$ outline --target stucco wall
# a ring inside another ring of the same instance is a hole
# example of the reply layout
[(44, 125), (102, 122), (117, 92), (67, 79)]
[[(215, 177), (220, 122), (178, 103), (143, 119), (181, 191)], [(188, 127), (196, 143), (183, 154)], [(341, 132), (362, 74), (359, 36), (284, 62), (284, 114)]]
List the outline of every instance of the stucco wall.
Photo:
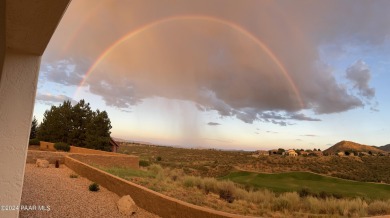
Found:
[[(28, 145), (28, 141), (36, 89), (40, 60), (40, 56), (29, 55), (16, 52), (11, 50), (7, 50), (5, 56), (0, 82), (0, 143), (1, 141), (0, 150), (0, 205), (19, 205), (22, 191), (25, 163)], [(0, 217), (17, 217), (19, 211), (4, 212), (0, 211)]]
[(36, 163), (36, 160), (39, 159), (43, 159), (48, 160), (50, 164), (54, 164), (58, 159), (63, 165), (65, 158), (65, 156), (69, 153), (63, 152), (59, 152), (41, 151), (29, 150), (27, 154), (26, 163)]
[(54, 147), (54, 143), (46, 142), (44, 141), (40, 141), (40, 150), (47, 151), (45, 150), (50, 151), (56, 151), (56, 149)]
[(5, 30), (6, 18), (6, 10), (5, 1), (0, 1), (0, 84), (1, 82), (1, 78), (3, 66), (4, 59), (5, 55), (6, 41), (6, 34)]
[(116, 167), (131, 168), (138, 169), (139, 167), (139, 157), (135, 156), (127, 155), (120, 156), (116, 155), (112, 155), (92, 154), (69, 154), (69, 156), (73, 158), (88, 164), (91, 165), (95, 165), (105, 167)]
[(68, 152), (73, 153), (90, 154), (96, 154), (109, 155), (113, 155), (124, 156), (124, 154), (117, 153), (113, 152), (109, 152), (98, 150), (83, 148), (81, 147), (71, 146), (70, 151)]
[(120, 196), (129, 195), (131, 196), (137, 205), (146, 210), (163, 217), (191, 218), (196, 217), (218, 218), (227, 217), (244, 217), (227, 213), (205, 208), (187, 203), (158, 193), (136, 184), (112, 175), (81, 162), (69, 156), (65, 157), (65, 165), (80, 175), (89, 179), (97, 183)]

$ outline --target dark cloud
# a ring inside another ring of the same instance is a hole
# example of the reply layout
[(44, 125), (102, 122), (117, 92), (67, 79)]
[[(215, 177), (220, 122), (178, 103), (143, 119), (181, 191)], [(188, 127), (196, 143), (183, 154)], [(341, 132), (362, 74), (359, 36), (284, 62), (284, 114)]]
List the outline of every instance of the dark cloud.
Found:
[(72, 104), (76, 104), (77, 102), (70, 97), (69, 97), (65, 95), (58, 95), (46, 94), (38, 93), (36, 96), (36, 101), (43, 102), (41, 103), (52, 105), (50, 104), (61, 103), (67, 100), (71, 101)]
[(307, 116), (301, 113), (295, 113), (296, 114), (292, 114), (290, 117), (290, 119), (298, 120), (311, 121), (321, 121), (321, 119), (313, 118)]
[[(71, 60), (64, 59), (58, 61), (50, 62), (46, 62), (42, 63), (42, 67), (40, 77), (40, 81), (44, 80), (52, 82), (61, 84), (67, 86), (78, 86), (81, 82), (83, 78), (83, 73), (85, 72), (85, 64), (82, 64), (81, 60), (77, 64)], [(83, 70), (79, 68), (84, 68)]]
[[(371, 99), (376, 91), (368, 86), (371, 71), (359, 61), (347, 70), (347, 78), (351, 80), (359, 95), (351, 93), (348, 87), (336, 80), (332, 66), (325, 65), (319, 54), (319, 47), (329, 45), (333, 48), (341, 48), (346, 44), (358, 47), (360, 45), (380, 47), (390, 33), (390, 5), (385, 1), (379, 1), (374, 4), (367, 1), (331, 1), (313, 2), (304, 0), (291, 2), (281, 1), (273, 1), (266, 4), (262, 1), (229, 1), (225, 0), (205, 1), (175, 1), (175, 7), (166, 7), (171, 1), (145, 1), (136, 2), (130, 1), (102, 2), (91, 7), (92, 1), (73, 1), (52, 39), (44, 58), (47, 67), (42, 70), (44, 79), (66, 85), (78, 85), (87, 71), (107, 48), (125, 35), (155, 21), (180, 15), (212, 16), (216, 19), (178, 19), (162, 23), (132, 36), (117, 47), (101, 61), (86, 81), (89, 92), (101, 96), (108, 106), (125, 109), (138, 104), (145, 99), (155, 97), (192, 101), (201, 111), (216, 110), (220, 116), (233, 116), (249, 124), (257, 121), (274, 123), (281, 126), (290, 125), (289, 120), (312, 121), (321, 121), (303, 114), (303, 109), (319, 114), (339, 113), (366, 105), (359, 96)], [(336, 53), (344, 53), (343, 49), (339, 49)], [(249, 36), (245, 31), (250, 32), (254, 37)], [(252, 39), (260, 39), (259, 43)]]
[(353, 84), (355, 89), (359, 92), (360, 95), (368, 99), (372, 99), (375, 95), (375, 89), (369, 86), (369, 82), (371, 78), (371, 72), (367, 64), (361, 60), (359, 60), (349, 67), (346, 71), (346, 78), (350, 80)]
[(212, 126), (217, 126), (222, 124), (214, 122), (210, 122), (208, 123), (207, 124), (207, 125)]

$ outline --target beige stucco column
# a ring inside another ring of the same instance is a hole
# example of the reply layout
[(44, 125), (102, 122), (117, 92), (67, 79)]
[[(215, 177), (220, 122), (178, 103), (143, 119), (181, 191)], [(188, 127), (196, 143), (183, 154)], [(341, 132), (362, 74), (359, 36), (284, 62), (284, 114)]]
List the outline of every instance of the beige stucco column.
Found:
[(0, 217), (16, 217), (18, 211), (6, 211), (1, 206), (11, 205), (9, 206), (19, 205), (22, 191), (26, 155), (32, 115), (36, 90), (40, 60), (40, 56), (29, 55), (11, 51), (5, 52), (5, 59), (3, 63), (3, 69), (0, 84), (0, 122), (1, 126), (0, 131), (0, 170), (1, 174), (0, 181)]
[(70, 0), (36, 0), (32, 1), (20, 0), (0, 0), (0, 217), (18, 217), (19, 210), (4, 210), (10, 208), (12, 209), (20, 205), (28, 143), (30, 129), (35, 98), (41, 57), (48, 43), (65, 11)]

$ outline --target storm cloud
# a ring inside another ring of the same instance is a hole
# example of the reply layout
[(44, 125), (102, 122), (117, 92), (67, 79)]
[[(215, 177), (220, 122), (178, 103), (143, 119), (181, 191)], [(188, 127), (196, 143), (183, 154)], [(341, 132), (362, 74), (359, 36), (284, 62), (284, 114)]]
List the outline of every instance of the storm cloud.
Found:
[(350, 80), (353, 84), (355, 89), (357, 89), (360, 95), (363, 96), (368, 99), (372, 99), (375, 95), (375, 89), (369, 86), (369, 82), (371, 78), (371, 72), (367, 64), (361, 60), (359, 60), (349, 67), (346, 71), (346, 78)]
[[(144, 1), (101, 1), (98, 5), (93, 1), (76, 1), (72, 2), (44, 56), (44, 61), (47, 65), (42, 74), (48, 80), (70, 86), (80, 84), (88, 70), (107, 48), (125, 35), (133, 32), (134, 34), (106, 55), (85, 81), (85, 89), (94, 94), (101, 96), (108, 106), (125, 109), (136, 105), (148, 98), (157, 97), (192, 101), (201, 110), (215, 110), (221, 116), (233, 116), (247, 123), (256, 121), (273, 123), (284, 126), (294, 120), (303, 121), (320, 121), (320, 119), (310, 117), (301, 111), (310, 111), (317, 115), (343, 112), (364, 106), (361, 96), (369, 100), (373, 99), (376, 91), (369, 86), (371, 72), (362, 60), (352, 64), (345, 73), (352, 85), (344, 84), (336, 79), (333, 68), (321, 59), (319, 52), (321, 46), (331, 45), (337, 49), (344, 45), (357, 46), (361, 44), (379, 46), (386, 42), (386, 38), (390, 33), (390, 5), (383, 1), (326, 1), (316, 2), (304, 0), (290, 2), (282, 1), (228, 1), (224, 0), (204, 1)], [(154, 22), (174, 16), (179, 17), (187, 16), (189, 19), (172, 19), (157, 25), (149, 25)], [(152, 27), (141, 29), (147, 25)]]

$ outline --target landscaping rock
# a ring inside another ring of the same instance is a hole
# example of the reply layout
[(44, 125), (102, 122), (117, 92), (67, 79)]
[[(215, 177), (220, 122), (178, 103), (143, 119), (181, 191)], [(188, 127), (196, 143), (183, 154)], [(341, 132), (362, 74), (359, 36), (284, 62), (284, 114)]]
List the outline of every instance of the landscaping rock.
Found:
[(37, 167), (46, 168), (50, 167), (49, 166), (49, 162), (47, 160), (41, 159), (37, 159), (36, 164)]
[(117, 205), (119, 212), (124, 215), (128, 216), (134, 214), (138, 209), (138, 208), (133, 200), (129, 195), (126, 195), (124, 196), (118, 200)]

